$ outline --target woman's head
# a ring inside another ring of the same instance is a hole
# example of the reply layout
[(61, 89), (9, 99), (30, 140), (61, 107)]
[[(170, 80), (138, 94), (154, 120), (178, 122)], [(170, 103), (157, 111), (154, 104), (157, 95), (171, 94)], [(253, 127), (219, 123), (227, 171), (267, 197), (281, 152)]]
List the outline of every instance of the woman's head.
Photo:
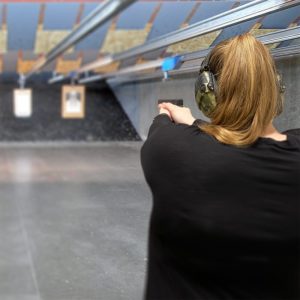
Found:
[(201, 129), (217, 138), (220, 142), (240, 146), (244, 146), (252, 144), (261, 135), (265, 129), (282, 110), (282, 100), (279, 87), (276, 69), (273, 59), (267, 47), (250, 34), (246, 33), (224, 41), (215, 46), (210, 53), (208, 64), (217, 81), (218, 88), (216, 93), (217, 105), (210, 115), (211, 119), (211, 124), (201, 125)]

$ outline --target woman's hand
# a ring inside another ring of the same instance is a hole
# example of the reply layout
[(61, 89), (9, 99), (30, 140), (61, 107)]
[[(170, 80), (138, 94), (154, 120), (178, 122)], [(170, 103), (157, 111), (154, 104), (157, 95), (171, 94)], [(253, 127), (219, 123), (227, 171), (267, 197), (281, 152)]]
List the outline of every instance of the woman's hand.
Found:
[(163, 113), (167, 114), (170, 118), (172, 120), (171, 114), (170, 113), (167, 109), (160, 107), (160, 104), (158, 105), (159, 109), (159, 114), (163, 114)]
[(169, 103), (163, 102), (158, 105), (159, 109), (160, 109), (159, 113), (167, 113), (172, 120), (176, 123), (181, 123), (189, 125), (192, 125), (195, 120), (196, 119), (192, 116), (190, 108), (185, 107), (181, 107), (168, 102)]

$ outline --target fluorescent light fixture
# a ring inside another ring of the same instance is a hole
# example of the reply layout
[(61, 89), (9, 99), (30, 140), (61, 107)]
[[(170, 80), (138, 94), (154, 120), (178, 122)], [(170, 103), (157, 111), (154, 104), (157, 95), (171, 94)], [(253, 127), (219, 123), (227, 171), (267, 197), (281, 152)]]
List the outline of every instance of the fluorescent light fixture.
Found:
[(22, 118), (26, 118), (31, 117), (32, 113), (32, 90), (30, 89), (15, 89), (14, 92), (13, 106), (14, 114), (17, 117)]

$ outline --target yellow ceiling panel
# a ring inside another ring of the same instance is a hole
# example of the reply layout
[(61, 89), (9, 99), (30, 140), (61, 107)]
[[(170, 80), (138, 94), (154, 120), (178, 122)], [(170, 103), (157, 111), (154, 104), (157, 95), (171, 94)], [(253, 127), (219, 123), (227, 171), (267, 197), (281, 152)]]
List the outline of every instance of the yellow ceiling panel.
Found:
[(143, 29), (139, 30), (141, 29), (136, 30), (130, 29), (127, 30), (123, 29), (109, 29), (100, 52), (103, 53), (110, 53), (112, 54), (124, 51), (130, 48), (143, 44), (146, 40), (150, 30), (151, 26), (147, 26)]
[(168, 47), (167, 52), (171, 53), (175, 53), (177, 54), (191, 52), (198, 51), (205, 48), (208, 48), (221, 32), (221, 30), (217, 31), (215, 31), (211, 33), (198, 37), (193, 38), (185, 41), (174, 44)]
[(5, 30), (0, 30), (0, 53), (6, 53), (7, 51), (7, 39), (8, 33), (7, 35), (7, 30), (3, 29)]
[[(43, 30), (38, 30), (36, 34), (36, 39), (34, 53), (37, 54), (47, 53), (49, 51), (54, 47), (70, 33), (70, 31), (64, 30), (53, 30), (49, 31)], [(71, 48), (68, 52), (72, 52)]]

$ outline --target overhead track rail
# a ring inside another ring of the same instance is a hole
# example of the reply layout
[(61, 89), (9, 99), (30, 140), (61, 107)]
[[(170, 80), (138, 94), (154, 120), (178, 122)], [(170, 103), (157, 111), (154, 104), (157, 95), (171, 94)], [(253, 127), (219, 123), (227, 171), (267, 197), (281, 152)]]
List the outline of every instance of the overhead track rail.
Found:
[(29, 77), (52, 61), (72, 46), (77, 43), (96, 29), (119, 13), (137, 0), (108, 0), (101, 4), (85, 18), (82, 21), (69, 35), (60, 42), (52, 49), (41, 59), (34, 65), (31, 71), (24, 75), (24, 80), (28, 79)]
[[(163, 72), (159, 70), (154, 72), (150, 74), (144, 74), (137, 76), (123, 76), (112, 78), (111, 77), (110, 81), (116, 83), (137, 82), (140, 81), (156, 79), (164, 77), (163, 76)], [(280, 48), (276, 48), (271, 50), (271, 53), (274, 59), (277, 59), (282, 57), (286, 57), (292, 55), (296, 55), (300, 54), (300, 45), (292, 45), (294, 46), (289, 46)], [(200, 64), (199, 66), (198, 64), (194, 66), (184, 67), (180, 69), (174, 70), (169, 72), (169, 77), (184, 75), (184, 74), (188, 74), (197, 73), (199, 70)]]
[[(129, 74), (131, 73), (135, 73), (141, 71), (147, 70), (159, 67), (161, 67), (162, 63), (163, 63), (164, 59), (160, 59), (156, 60), (145, 63), (132, 66), (118, 70), (118, 71), (105, 74), (96, 75), (85, 78), (79, 80), (79, 83), (85, 83), (103, 80), (111, 77)], [(50, 80), (49, 83), (51, 83)], [(60, 80), (62, 79), (57, 79)]]
[[(300, 36), (300, 26), (296, 26), (298, 27), (294, 27), (280, 30), (266, 34), (258, 36), (255, 37), (264, 44), (266, 45), (268, 44), (277, 43), (290, 40), (299, 38)], [(194, 52), (185, 54), (182, 57), (182, 61), (187, 61), (205, 57), (212, 48), (208, 48), (201, 51)]]
[(276, 43), (280, 42), (294, 39), (299, 38), (300, 32), (300, 26), (295, 26), (297, 27), (292, 27), (284, 29), (279, 30), (275, 32), (273, 32), (256, 37), (258, 39), (263, 43), (265, 44), (269, 44)]
[(109, 64), (115, 61), (119, 61), (137, 56), (183, 41), (199, 36), (218, 30), (237, 24), (265, 15), (289, 8), (300, 4), (300, 0), (256, 0), (251, 2), (204, 20), (196, 23), (185, 28), (178, 30), (172, 32), (151, 40), (141, 45), (105, 58), (96, 60), (95, 62), (88, 64), (75, 71), (78, 73), (83, 73)]
[[(163, 64), (164, 59), (160, 59), (145, 63), (136, 65), (130, 67), (124, 68), (114, 72), (103, 74), (96, 75), (81, 79), (78, 83), (86, 83), (103, 80), (108, 78), (126, 75), (159, 67)], [(275, 32), (270, 33), (255, 37), (259, 40), (264, 44), (269, 44), (281, 42), (298, 38), (300, 38), (300, 26), (279, 30)], [(184, 62), (192, 60), (204, 58), (211, 50), (213, 47), (205, 49), (195, 52), (184, 54), (181, 57), (181, 61)], [(57, 81), (62, 80), (62, 78), (58, 76)], [(56, 81), (50, 82), (48, 83), (53, 83)]]
[(276, 48), (272, 50), (272, 54), (275, 59), (282, 58), (280, 57), (285, 57), (293, 55), (298, 55), (300, 52), (300, 44), (298, 45), (294, 45), (280, 48)]

